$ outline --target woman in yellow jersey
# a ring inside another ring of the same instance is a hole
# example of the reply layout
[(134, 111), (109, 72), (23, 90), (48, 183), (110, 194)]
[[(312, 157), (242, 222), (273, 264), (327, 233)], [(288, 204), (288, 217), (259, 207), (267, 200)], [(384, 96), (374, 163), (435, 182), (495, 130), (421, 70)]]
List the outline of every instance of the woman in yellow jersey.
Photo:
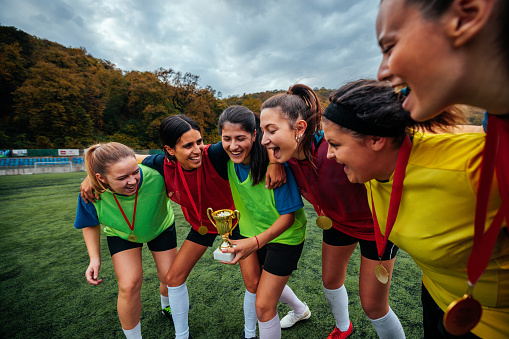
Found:
[[(493, 251), (484, 244), (475, 250), (488, 253), (486, 268), (474, 287), (473, 296), (482, 306), (482, 316), (476, 326), (462, 336), (451, 335), (444, 327), (442, 319), (449, 306), (464, 295), (468, 287), (470, 269), (469, 258), (473, 250), (474, 234), (474, 214), (481, 162), (485, 138), (485, 134), (425, 134), (414, 131), (419, 128), (432, 129), (443, 124), (432, 120), (422, 123), (414, 122), (400, 104), (405, 96), (394, 92), (388, 83), (371, 80), (361, 80), (346, 85), (331, 94), (330, 103), (325, 112), (323, 126), (325, 137), (329, 145), (328, 156), (345, 165), (343, 169), (351, 182), (365, 183), (375, 223), (375, 231), (380, 230), (376, 240), (382, 245), (387, 238), (411, 256), (423, 272), (423, 321), (425, 338), (507, 338), (509, 334), (509, 238), (506, 224), (495, 230)], [(501, 205), (501, 200), (496, 183), (493, 182), (488, 202), (486, 228), (490, 225)]]
[[(404, 109), (410, 112), (412, 118), (418, 121), (424, 121), (440, 114), (442, 110), (453, 104), (464, 104), (482, 108), (488, 113), (488, 124), (483, 163), (487, 177), (496, 172), (500, 192), (505, 204), (509, 204), (509, 22), (509, 1), (505, 0), (382, 0), (376, 24), (377, 37), (383, 56), (378, 75), (379, 80), (389, 81), (393, 87), (407, 86), (409, 93), (403, 103)], [(485, 214), (485, 200), (479, 197), (476, 208), (480, 214)], [(509, 220), (509, 207), (505, 212), (506, 221)]]
[(91, 146), (86, 153), (85, 160), (88, 177), (94, 189), (102, 194), (101, 199), (93, 203), (85, 203), (80, 193), (74, 227), (82, 230), (90, 260), (85, 276), (90, 285), (99, 285), (104, 281), (98, 277), (101, 265), (100, 246), (101, 223), (103, 225), (118, 282), (119, 291), (117, 305), (118, 316), (126, 338), (141, 339), (140, 317), (142, 308), (140, 294), (143, 276), (141, 249), (146, 242), (154, 258), (160, 283), (159, 289), (162, 307), (169, 306), (168, 293), (165, 277), (177, 253), (177, 246), (173, 211), (166, 193), (164, 180), (158, 172), (142, 165), (138, 165), (134, 152), (128, 147), (119, 143), (113, 142)]

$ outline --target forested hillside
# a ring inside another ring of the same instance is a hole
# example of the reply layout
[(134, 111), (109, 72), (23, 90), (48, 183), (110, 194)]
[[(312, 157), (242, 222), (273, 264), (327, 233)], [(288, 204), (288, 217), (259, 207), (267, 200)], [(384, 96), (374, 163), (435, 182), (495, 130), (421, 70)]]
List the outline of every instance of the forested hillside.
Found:
[(216, 136), (215, 125), (223, 106), (222, 102), (216, 99), (212, 88), (200, 88), (198, 84), (199, 76), (163, 68), (152, 72), (122, 71), (108, 61), (94, 58), (83, 48), (67, 48), (55, 43), (31, 36), (13, 27), (0, 27), (0, 148), (82, 148), (96, 141), (113, 140), (123, 142), (134, 148), (158, 148), (158, 126), (165, 117), (176, 114), (188, 114), (204, 128), (204, 137), (209, 140)]
[[(213, 87), (200, 87), (199, 76), (177, 70), (161, 68), (151, 72), (125, 71), (118, 69), (110, 61), (98, 59), (87, 53), (85, 48), (68, 48), (57, 43), (35, 37), (13, 27), (0, 26), (0, 149), (21, 148), (85, 148), (98, 141), (118, 141), (137, 149), (160, 149), (158, 131), (159, 123), (169, 115), (186, 114), (198, 122), (202, 129), (202, 134), (206, 142), (218, 140), (216, 123), (220, 113), (229, 105), (243, 105), (258, 113), (262, 102), (279, 91), (275, 90), (220, 99)], [(330, 89), (315, 88), (325, 108)]]

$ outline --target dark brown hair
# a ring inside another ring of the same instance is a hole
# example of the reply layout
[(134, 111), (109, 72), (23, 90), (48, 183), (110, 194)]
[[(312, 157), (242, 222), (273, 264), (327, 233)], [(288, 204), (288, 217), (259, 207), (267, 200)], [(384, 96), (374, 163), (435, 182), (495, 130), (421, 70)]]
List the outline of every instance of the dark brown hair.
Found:
[[(384, 129), (388, 129), (398, 131), (394, 136), (396, 145), (399, 146), (403, 140), (406, 134), (412, 130), (426, 130), (432, 132), (439, 130), (447, 131), (447, 129), (463, 121), (463, 115), (459, 113), (458, 108), (452, 108), (445, 111), (436, 117), (432, 119), (422, 122), (417, 122), (410, 118), (410, 114), (402, 108), (402, 102), (406, 96), (400, 93), (396, 93), (388, 82), (368, 79), (363, 79), (356, 81), (350, 82), (330, 94), (329, 101), (340, 106), (356, 115), (360, 119)], [(361, 133), (348, 130), (355, 136), (362, 137)]]
[(290, 87), (286, 93), (279, 94), (272, 97), (265, 101), (262, 105), (261, 110), (268, 108), (274, 108), (279, 110), (281, 115), (287, 119), (291, 129), (294, 128), (294, 124), (301, 119), (307, 122), (307, 128), (298, 146), (298, 151), (303, 150), (307, 160), (314, 164), (312, 157), (312, 143), (315, 133), (321, 130), (321, 118), (324, 110), (316, 93), (308, 86), (301, 84), (297, 84)]
[(261, 145), (262, 134), (260, 126), (260, 120), (259, 115), (254, 113), (246, 107), (237, 105), (229, 107), (223, 111), (218, 120), (218, 130), (220, 135), (222, 135), (222, 130), (225, 123), (237, 124), (241, 126), (243, 130), (253, 135), (257, 133), (250, 154), (250, 175), (252, 176), (253, 186), (262, 181), (265, 177), (266, 172), (269, 160), (266, 148)]

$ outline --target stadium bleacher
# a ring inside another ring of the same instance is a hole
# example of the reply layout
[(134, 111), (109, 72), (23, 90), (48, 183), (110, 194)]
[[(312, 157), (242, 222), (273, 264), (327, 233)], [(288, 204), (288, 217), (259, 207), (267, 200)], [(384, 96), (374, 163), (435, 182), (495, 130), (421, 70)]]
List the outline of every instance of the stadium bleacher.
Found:
[[(0, 167), (14, 167), (33, 166), (36, 164), (39, 166), (46, 166), (50, 165), (57, 166), (69, 165), (71, 162), (69, 158), (65, 157), (50, 157), (40, 158), (37, 157), (33, 158), (0, 158)], [(72, 160), (74, 165), (84, 164), (84, 157), (74, 157)]]

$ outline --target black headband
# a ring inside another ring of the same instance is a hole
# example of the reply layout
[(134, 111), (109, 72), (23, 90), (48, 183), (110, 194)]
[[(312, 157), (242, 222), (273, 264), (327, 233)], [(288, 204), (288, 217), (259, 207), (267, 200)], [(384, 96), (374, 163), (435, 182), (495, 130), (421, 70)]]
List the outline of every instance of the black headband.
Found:
[(323, 116), (329, 120), (341, 126), (361, 134), (385, 137), (396, 137), (405, 133), (401, 128), (393, 127), (391, 128), (382, 126), (359, 118), (355, 113), (341, 106), (331, 102), (324, 111)]

